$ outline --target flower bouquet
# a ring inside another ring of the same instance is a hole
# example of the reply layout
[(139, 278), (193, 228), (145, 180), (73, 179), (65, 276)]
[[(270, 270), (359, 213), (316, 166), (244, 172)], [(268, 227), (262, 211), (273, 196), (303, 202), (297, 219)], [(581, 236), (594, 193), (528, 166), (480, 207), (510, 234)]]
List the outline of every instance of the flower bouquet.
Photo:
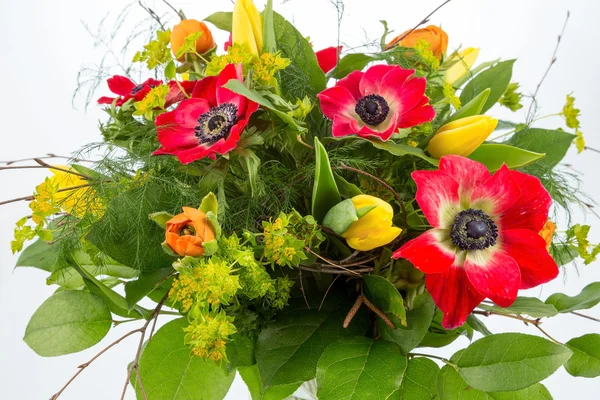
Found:
[[(139, 344), (128, 365), (121, 399), (131, 387), (138, 399), (223, 399), (238, 372), (254, 399), (283, 399), (293, 395), (302, 384), (317, 399), (548, 399), (552, 396), (540, 382), (563, 366), (572, 376), (600, 377), (600, 334), (591, 333), (560, 344), (542, 327), (545, 320), (592, 307), (600, 302), (600, 283), (592, 283), (574, 298), (557, 292), (544, 300), (519, 295), (519, 290), (534, 288), (556, 278), (561, 267), (578, 259), (589, 265), (600, 251), (586, 239), (590, 226), (560, 221), (560, 214), (582, 200), (573, 174), (557, 166), (571, 146), (585, 149), (573, 97), (568, 95), (557, 130), (535, 128), (537, 110), (534, 93), (525, 121), (498, 120), (489, 113), (497, 103), (516, 112), (524, 99), (511, 75), (515, 60), (477, 62), (479, 49), (467, 48), (449, 52), (446, 31), (423, 23), (396, 36), (385, 25), (381, 40), (367, 52), (345, 51), (338, 45), (316, 51), (308, 40), (268, 2), (261, 13), (250, 0), (236, 0), (233, 11), (219, 12), (199, 21), (176, 12), (181, 21), (169, 27), (151, 10), (147, 10), (160, 26), (131, 62), (146, 69), (148, 78), (140, 83), (126, 76), (112, 76), (106, 82), (112, 95), (97, 99), (109, 117), (98, 126), (104, 142), (86, 147), (63, 166), (33, 158), (37, 165), (53, 172), (28, 199), (32, 213), (17, 222), (12, 250), (21, 254), (17, 264), (48, 271), (48, 283), (59, 287), (32, 315), (23, 340), (41, 357), (72, 354), (100, 343), (113, 325), (129, 323), (136, 327), (78, 367), (70, 380), (51, 397), (57, 400), (79, 374), (119, 342), (136, 336)], [(519, 319), (531, 327), (531, 333), (491, 333), (484, 323), (491, 317)], [(430, 350), (446, 346), (464, 335), (471, 343), (447, 359)], [(228, 43), (216, 45), (211, 29), (232, 32)]]

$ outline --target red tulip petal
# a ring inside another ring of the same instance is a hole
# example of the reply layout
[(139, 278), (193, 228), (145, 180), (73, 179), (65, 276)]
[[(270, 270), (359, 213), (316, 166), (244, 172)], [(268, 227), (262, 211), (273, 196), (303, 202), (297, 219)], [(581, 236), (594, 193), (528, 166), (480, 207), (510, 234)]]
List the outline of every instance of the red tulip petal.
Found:
[(442, 324), (446, 329), (453, 329), (462, 326), (471, 312), (485, 297), (476, 290), (469, 280), (462, 266), (453, 265), (442, 273), (426, 275), (426, 286), (435, 303), (444, 313)]
[(469, 251), (464, 264), (464, 268), (469, 280), (479, 293), (489, 298), (497, 304), (503, 307), (508, 307), (513, 303), (517, 296), (521, 280), (519, 268), (517, 262), (508, 254), (498, 249), (491, 248), (477, 251)]
[(363, 76), (364, 76), (364, 72), (360, 71), (354, 71), (346, 76), (345, 78), (341, 79), (337, 82), (336, 86), (341, 87), (348, 89), (355, 99), (355, 100), (359, 100), (362, 96), (363, 97), (361, 93), (359, 88), (360, 82)]
[(400, 120), (397, 128), (409, 128), (423, 123), (432, 121), (436, 115), (434, 108), (430, 105), (414, 108), (400, 116)]
[(209, 104), (211, 108), (217, 105), (216, 93), (217, 77), (215, 76), (209, 76), (197, 81), (192, 93), (192, 98), (200, 98), (205, 99)]
[(365, 73), (360, 82), (359, 87), (360, 92), (362, 96), (373, 94), (379, 94), (383, 78), (387, 73), (395, 69), (399, 69), (400, 67), (392, 65), (387, 65), (381, 64), (370, 67)]
[(453, 177), (459, 183), (459, 191), (461, 198), (469, 199), (473, 190), (487, 181), (491, 175), (485, 166), (482, 164), (464, 157), (453, 155), (442, 156), (439, 165), (439, 169)]
[(317, 61), (320, 67), (324, 73), (328, 73), (330, 71), (334, 69), (337, 64), (339, 55), (342, 50), (342, 45), (337, 47), (332, 47), (326, 48), (316, 52)]
[(511, 171), (511, 175), (517, 184), (521, 189), (521, 195), (515, 203), (501, 215), (501, 224), (504, 229), (529, 229), (538, 232), (542, 229), (547, 220), (550, 207), (553, 200), (538, 178), (527, 174), (515, 171)]
[(520, 189), (505, 164), (494, 175), (481, 185), (474, 189), (471, 196), (471, 206), (474, 208), (479, 208), (488, 214), (492, 216), (500, 215), (514, 204), (521, 194)]
[(449, 241), (447, 232), (439, 229), (431, 229), (405, 244), (393, 253), (394, 259), (404, 258), (410, 261), (419, 270), (427, 274), (433, 274), (442, 272), (449, 268), (454, 262), (456, 255), (454, 250)]
[(115, 75), (107, 80), (107, 85), (108, 83), (109, 89), (114, 93), (123, 96), (131, 93), (131, 92), (136, 85), (128, 78), (123, 76)]
[(348, 89), (338, 86), (336, 86), (325, 90), (318, 94), (321, 109), (324, 115), (333, 120), (336, 115), (341, 115), (351, 119), (355, 118), (352, 114), (356, 105), (356, 100)]
[(416, 199), (424, 214), (431, 225), (436, 228), (449, 228), (460, 210), (458, 190), (459, 186), (456, 180), (446, 173), (439, 171), (416, 171), (411, 174), (417, 186)]
[(525, 229), (511, 229), (502, 232), (503, 247), (504, 251), (514, 258), (520, 268), (521, 280), (520, 289), (528, 289), (550, 281), (558, 276), (559, 270), (557, 265), (546, 249), (546, 242), (537, 232)]

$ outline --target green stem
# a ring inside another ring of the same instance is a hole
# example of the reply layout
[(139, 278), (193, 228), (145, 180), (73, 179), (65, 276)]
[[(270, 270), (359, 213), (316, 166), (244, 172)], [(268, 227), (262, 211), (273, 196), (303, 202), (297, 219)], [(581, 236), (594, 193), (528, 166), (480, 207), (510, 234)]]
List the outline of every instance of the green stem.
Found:
[(437, 359), (452, 367), (458, 372), (459, 369), (457, 365), (452, 363), (448, 359), (438, 356), (429, 354), (419, 353), (408, 353), (408, 356), (411, 357), (419, 356)]

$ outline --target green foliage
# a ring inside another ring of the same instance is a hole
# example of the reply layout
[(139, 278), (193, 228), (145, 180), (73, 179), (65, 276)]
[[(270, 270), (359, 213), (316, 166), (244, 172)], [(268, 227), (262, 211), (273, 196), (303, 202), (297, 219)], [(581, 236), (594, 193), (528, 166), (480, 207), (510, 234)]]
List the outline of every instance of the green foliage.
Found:
[(389, 342), (358, 337), (356, 338), (341, 339), (329, 345), (320, 358), (317, 367), (318, 399), (323, 400), (360, 399), (370, 398), (377, 399), (387, 399), (400, 388), (407, 365), (406, 357), (402, 355), (397, 345)]
[(132, 62), (144, 62), (149, 70), (153, 70), (157, 67), (167, 63), (172, 60), (171, 53), (169, 46), (171, 33), (170, 28), (165, 31), (157, 31), (156, 33), (157, 39), (149, 42), (148, 44), (144, 45), (144, 50), (136, 52)]
[(517, 92), (519, 85), (517, 82), (513, 82), (508, 85), (506, 90), (502, 96), (498, 101), (499, 104), (508, 108), (514, 112), (522, 108), (523, 106), (521, 102), (523, 96), (521, 92)]
[(480, 304), (478, 307), (488, 311), (492, 311), (503, 314), (523, 315), (528, 315), (535, 318), (550, 317), (557, 315), (558, 313), (557, 309), (551, 304), (547, 304), (536, 298), (530, 297), (517, 297), (513, 304), (510, 307), (504, 308), (494, 305)]
[(600, 302), (600, 282), (595, 282), (588, 285), (576, 296), (570, 296), (560, 293), (556, 293), (549, 296), (545, 303), (552, 305), (561, 313), (567, 313), (573, 311), (587, 309), (594, 307)]
[(315, 157), (316, 161), (315, 172), (315, 177), (312, 198), (312, 214), (317, 221), (322, 221), (328, 211), (341, 201), (339, 191), (332, 170), (327, 152), (325, 148), (315, 136)]
[(60, 255), (60, 245), (56, 243), (50, 244), (40, 239), (38, 239), (27, 247), (20, 255), (16, 263), (16, 267), (34, 267), (45, 271), (52, 272), (56, 263)]
[(591, 228), (589, 225), (585, 225), (575, 224), (568, 229), (566, 233), (566, 237), (563, 243), (564, 246), (568, 246), (584, 260), (584, 264), (588, 265), (595, 261), (598, 254), (600, 254), (600, 244), (591, 245), (588, 239), (588, 235)]
[(471, 80), (468, 83), (462, 91), (460, 97), (461, 104), (467, 104), (486, 89), (490, 88), (490, 93), (483, 107), (481, 108), (480, 113), (484, 113), (494, 105), (506, 91), (509, 86), (512, 75), (512, 70), (515, 60), (509, 60), (500, 62), (478, 74)]
[(63, 355), (77, 352), (95, 345), (107, 334), (111, 326), (112, 320), (110, 311), (100, 298), (88, 292), (80, 291), (62, 291), (51, 296), (36, 310), (26, 328), (24, 339), (28, 346), (41, 356), (48, 357)]
[(226, 31), (231, 32), (232, 28), (232, 12), (215, 12), (203, 20), (211, 23), (217, 27), (218, 29)]
[(400, 388), (390, 399), (409, 400), (429, 400), (434, 398), (437, 394), (436, 383), (436, 379), (440, 370), (439, 366), (435, 362), (427, 358), (420, 357), (409, 359)]
[(174, 271), (171, 267), (169, 267), (142, 273), (137, 279), (125, 283), (125, 291), (127, 303), (130, 309), (155, 289), (169, 277)]
[(498, 171), (503, 164), (512, 169), (521, 168), (542, 159), (546, 154), (538, 153), (503, 144), (488, 143), (480, 145), (474, 152), (469, 155), (470, 159), (481, 162), (492, 172)]
[(383, 277), (375, 275), (365, 275), (363, 279), (365, 286), (367, 298), (371, 300), (374, 304), (387, 314), (391, 314), (399, 320), (402, 326), (407, 326), (407, 317), (403, 299), (396, 287)]
[(348, 54), (341, 58), (337, 66), (332, 72), (332, 76), (336, 79), (341, 79), (345, 77), (354, 71), (358, 71), (362, 70), (371, 62), (377, 60), (377, 57), (371, 55), (360, 53), (354, 53), (352, 54)]
[(274, 386), (263, 389), (258, 366), (255, 364), (251, 366), (239, 368), (238, 371), (243, 380), (246, 384), (253, 400), (275, 400), (286, 399), (294, 393), (301, 384), (294, 383), (294, 384)]
[(469, 385), (478, 390), (493, 392), (498, 391), (513, 391), (523, 389), (536, 383), (548, 377), (570, 358), (572, 353), (568, 348), (540, 337), (516, 333), (506, 333), (487, 336), (474, 342), (461, 353), (456, 362), (461, 376)]
[(414, 156), (426, 161), (432, 165), (437, 166), (439, 161), (428, 156), (427, 157), (421, 148), (415, 147), (398, 143), (392, 141), (382, 142), (378, 140), (369, 140), (370, 143), (375, 147), (379, 149), (387, 151), (395, 156), (402, 157), (406, 155)]
[(578, 376), (592, 378), (600, 376), (600, 334), (593, 334), (589, 334), (569, 340), (565, 345), (574, 352), (570, 359), (566, 362), (565, 367), (568, 373), (574, 376)]
[[(546, 169), (551, 169), (557, 165), (564, 157), (574, 138), (574, 135), (558, 130), (549, 130), (537, 128), (531, 128), (519, 131), (512, 136), (506, 143), (516, 147), (538, 153), (547, 154), (544, 158), (540, 160), (537, 164)], [(540, 169), (525, 168), (526, 172), (532, 173)]]

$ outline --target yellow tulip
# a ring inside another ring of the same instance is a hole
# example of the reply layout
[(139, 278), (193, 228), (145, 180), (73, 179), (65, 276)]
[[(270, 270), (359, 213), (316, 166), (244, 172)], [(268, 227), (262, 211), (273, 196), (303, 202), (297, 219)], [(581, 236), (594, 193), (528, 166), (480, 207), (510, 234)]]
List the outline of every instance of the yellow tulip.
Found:
[(237, 0), (234, 6), (232, 21), (232, 39), (234, 44), (247, 45), (252, 53), (258, 56), (263, 48), (263, 26), (261, 16), (252, 0)]
[(452, 155), (468, 156), (479, 147), (496, 128), (498, 120), (489, 116), (476, 115), (459, 119), (442, 126), (436, 133), (430, 141), (428, 147), (429, 153), (435, 158), (440, 158), (445, 155), (454, 154)]
[(373, 207), (370, 211), (351, 224), (349, 228), (342, 234), (351, 248), (361, 251), (368, 251), (378, 247), (386, 245), (392, 241), (401, 233), (402, 229), (392, 226), (393, 210), (390, 204), (376, 197), (368, 195), (359, 195), (352, 198), (352, 202), (359, 213), (361, 209)]
[[(88, 181), (83, 179), (80, 175), (75, 175), (76, 171), (72, 168), (64, 166), (58, 166), (62, 170), (51, 169), (53, 175), (50, 179), (51, 185), (57, 189), (57, 191), (54, 196), (54, 201), (58, 204), (61, 209), (67, 213), (80, 218), (84, 216), (86, 212), (90, 211), (101, 216), (102, 212), (102, 207), (98, 200), (93, 196), (92, 200), (86, 199), (88, 190), (92, 190), (89, 185)], [(67, 170), (75, 173), (68, 173)]]
[(452, 85), (464, 76), (471, 68), (475, 62), (479, 54), (480, 48), (466, 48), (458, 54), (458, 61), (446, 71), (445, 78), (446, 82)]

